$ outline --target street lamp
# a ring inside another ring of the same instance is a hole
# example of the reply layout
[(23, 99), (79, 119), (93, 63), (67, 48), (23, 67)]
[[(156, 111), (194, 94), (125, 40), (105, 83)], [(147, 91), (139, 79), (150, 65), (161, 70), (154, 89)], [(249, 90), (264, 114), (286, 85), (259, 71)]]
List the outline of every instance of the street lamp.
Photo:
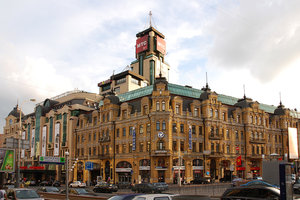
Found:
[(68, 150), (67, 152), (65, 152), (66, 161), (65, 159), (66, 170), (66, 181), (65, 179), (66, 185), (66, 200), (69, 200), (69, 186), (68, 182), (69, 176), (69, 170), (68, 161), (69, 163), (68, 158), (69, 154)]
[(21, 109), (21, 105), (22, 105), (27, 102), (33, 102), (37, 101), (35, 99), (31, 99), (29, 100), (23, 101), (20, 105), (19, 107), (18, 105), (19, 111), (19, 130), (18, 147), (18, 160), (17, 175), (16, 186), (17, 188), (20, 187), (20, 174), (21, 158), (21, 147), (22, 131), (22, 117), (21, 113), (22, 113)]

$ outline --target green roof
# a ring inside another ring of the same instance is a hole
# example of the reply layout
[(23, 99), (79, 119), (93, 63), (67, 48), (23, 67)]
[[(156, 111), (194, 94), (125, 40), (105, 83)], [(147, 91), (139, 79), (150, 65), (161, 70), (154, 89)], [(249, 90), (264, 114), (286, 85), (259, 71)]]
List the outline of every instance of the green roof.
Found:
[[(202, 90), (188, 87), (170, 83), (168, 83), (168, 89), (170, 92), (172, 94), (189, 97), (191, 98), (195, 98), (199, 99), (201, 94), (205, 91)], [(151, 95), (153, 90), (153, 85), (152, 85), (145, 87), (141, 88), (121, 94), (118, 95), (119, 98), (121, 102), (124, 102), (139, 98), (146, 96)], [(238, 98), (233, 97), (221, 94), (218, 94), (218, 101), (220, 101), (224, 104), (229, 105), (233, 105), (237, 103), (238, 99)], [(259, 106), (260, 109), (263, 110), (268, 113), (273, 113), (276, 108), (275, 106), (263, 104), (260, 103)], [(299, 113), (295, 111), (291, 111), (291, 116), (298, 118), (300, 118), (300, 113)]]

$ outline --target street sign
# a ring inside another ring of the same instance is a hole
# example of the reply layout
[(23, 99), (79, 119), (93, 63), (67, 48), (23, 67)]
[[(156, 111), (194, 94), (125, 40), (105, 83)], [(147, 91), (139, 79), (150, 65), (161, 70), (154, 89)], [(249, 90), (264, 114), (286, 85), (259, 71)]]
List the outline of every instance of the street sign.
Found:
[(65, 163), (65, 158), (63, 157), (56, 157), (44, 156), (40, 156), (39, 159), (40, 164), (57, 164), (64, 165)]
[(88, 170), (93, 170), (93, 162), (86, 162), (85, 165), (85, 169)]

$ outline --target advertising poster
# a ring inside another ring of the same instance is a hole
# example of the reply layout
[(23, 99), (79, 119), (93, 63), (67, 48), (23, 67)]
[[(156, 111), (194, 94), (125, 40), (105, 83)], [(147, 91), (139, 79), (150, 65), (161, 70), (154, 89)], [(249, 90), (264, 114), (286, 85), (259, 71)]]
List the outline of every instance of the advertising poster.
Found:
[(15, 165), (14, 167), (15, 159), (15, 154), (14, 150), (8, 149), (0, 149), (0, 172), (14, 172), (15, 170)]
[(54, 148), (54, 156), (59, 156), (59, 147), (60, 131), (60, 123), (56, 123), (55, 126), (55, 135), (54, 139), (55, 137)]
[(288, 133), (289, 141), (288, 139), (289, 145), (289, 159), (297, 159), (297, 160), (299, 159), (298, 150), (298, 143), (297, 128), (288, 127)]
[(47, 132), (47, 128), (45, 125), (42, 130), (42, 156), (46, 156), (46, 144)]
[(157, 37), (156, 43), (157, 42), (156, 46), (157, 50), (163, 54), (166, 54), (166, 43), (164, 39), (158, 36)]
[(137, 39), (136, 42), (136, 54), (137, 54), (148, 49), (148, 35), (146, 35), (142, 37)]
[(25, 158), (25, 150), (23, 148), (21, 151), (21, 158)]
[(35, 155), (35, 129), (32, 129), (31, 136), (31, 155), (29, 156), (34, 157)]

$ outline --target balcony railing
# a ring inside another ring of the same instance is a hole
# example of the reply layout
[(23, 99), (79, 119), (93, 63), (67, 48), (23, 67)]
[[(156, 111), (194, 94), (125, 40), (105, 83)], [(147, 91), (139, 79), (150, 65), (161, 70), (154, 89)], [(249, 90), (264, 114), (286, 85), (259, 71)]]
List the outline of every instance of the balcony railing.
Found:
[(223, 139), (223, 135), (221, 134), (210, 134), (209, 137), (209, 139), (214, 140), (219, 140)]
[(250, 142), (252, 143), (256, 143), (261, 144), (266, 143), (266, 139), (262, 138), (256, 138), (250, 137)]

